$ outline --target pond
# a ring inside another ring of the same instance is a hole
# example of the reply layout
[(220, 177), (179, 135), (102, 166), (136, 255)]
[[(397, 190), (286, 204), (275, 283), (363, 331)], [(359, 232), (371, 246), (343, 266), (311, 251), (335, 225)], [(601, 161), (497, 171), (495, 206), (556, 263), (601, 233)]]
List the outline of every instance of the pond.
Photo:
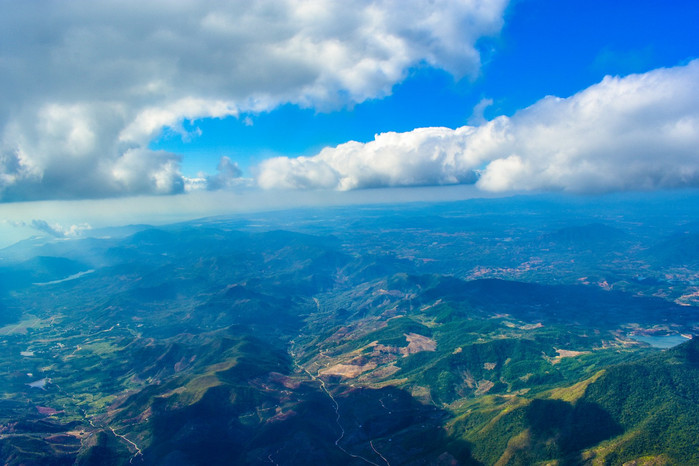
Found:
[(670, 348), (678, 345), (687, 341), (689, 339), (678, 334), (673, 335), (664, 335), (660, 336), (642, 335), (632, 335), (631, 338), (637, 341), (643, 342), (657, 348)]

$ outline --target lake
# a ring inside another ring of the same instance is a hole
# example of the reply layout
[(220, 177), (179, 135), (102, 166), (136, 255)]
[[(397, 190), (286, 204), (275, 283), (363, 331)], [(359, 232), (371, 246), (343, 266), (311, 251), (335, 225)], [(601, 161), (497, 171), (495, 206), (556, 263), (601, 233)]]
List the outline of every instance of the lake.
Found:
[(678, 345), (687, 341), (688, 339), (678, 334), (673, 335), (654, 336), (646, 335), (634, 335), (630, 337), (637, 341), (643, 342), (657, 348), (670, 348)]

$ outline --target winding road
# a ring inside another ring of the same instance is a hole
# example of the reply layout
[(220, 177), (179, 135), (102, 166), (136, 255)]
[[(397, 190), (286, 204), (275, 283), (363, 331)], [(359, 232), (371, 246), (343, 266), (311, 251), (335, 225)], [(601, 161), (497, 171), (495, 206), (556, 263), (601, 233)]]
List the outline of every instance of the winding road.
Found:
[[(368, 464), (375, 466), (382, 466), (362, 456), (350, 452), (343, 447), (340, 443), (344, 437), (346, 432), (341, 423), (341, 416), (339, 408), (339, 404), (333, 395), (327, 388), (324, 380), (317, 376), (312, 374), (305, 368), (297, 364), (294, 352), (291, 349), (289, 352), (295, 365), (308, 375), (312, 380), (318, 382), (324, 393), (329, 397), (332, 402), (336, 416), (336, 423), (340, 430), (340, 434), (334, 443), (336, 447), (349, 456), (363, 461)], [(370, 440), (369, 444), (374, 452), (384, 461), (387, 466), (391, 466), (390, 462), (377, 450), (373, 444), (373, 440)], [(315, 304), (319, 305), (317, 300)]]

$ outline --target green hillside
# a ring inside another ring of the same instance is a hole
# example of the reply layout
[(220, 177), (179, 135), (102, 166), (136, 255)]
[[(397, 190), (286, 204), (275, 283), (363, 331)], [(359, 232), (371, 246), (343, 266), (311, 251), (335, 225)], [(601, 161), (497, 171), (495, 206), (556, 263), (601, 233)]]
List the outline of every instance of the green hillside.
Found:
[(156, 228), (141, 226), (111, 237), (26, 242), (0, 252), (0, 458), (8, 465), (61, 464), (101, 465), (258, 464), (492, 465), (521, 464), (698, 464), (699, 359), (696, 339), (663, 351), (699, 332), (696, 269), (664, 258), (677, 229), (694, 217), (678, 211), (672, 221), (657, 212), (635, 217), (615, 208), (585, 213), (542, 203), (537, 211), (517, 209), (517, 201), (479, 200), (467, 203), (380, 207), (259, 215), (254, 220), (218, 218)]
[(669, 351), (647, 357), (637, 361), (613, 365), (574, 385), (555, 389), (530, 397), (509, 398), (497, 397), (469, 406), (466, 412), (450, 423), (451, 436), (468, 441), (474, 447), (471, 453), (477, 460), (487, 464), (580, 464), (620, 465), (653, 460), (661, 464), (698, 464), (699, 457), (699, 341), (694, 339)]

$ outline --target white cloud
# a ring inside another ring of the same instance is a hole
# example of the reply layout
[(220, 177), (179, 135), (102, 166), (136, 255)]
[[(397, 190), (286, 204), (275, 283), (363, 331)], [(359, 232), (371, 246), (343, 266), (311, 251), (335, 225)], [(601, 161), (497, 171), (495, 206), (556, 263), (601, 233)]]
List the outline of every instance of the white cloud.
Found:
[(284, 157), (272, 158), (261, 163), (257, 183), (264, 188), (320, 188), (345, 190), (376, 187), (451, 184), (476, 181), (471, 164), (465, 163), (462, 157), (466, 152), (464, 143), (474, 128), (464, 127), (456, 130), (445, 128), (422, 128), (406, 133), (384, 133), (376, 136), (374, 140), (368, 143), (349, 142), (333, 148), (326, 148), (316, 156), (291, 159)]
[(501, 142), (500, 155), (486, 167), (478, 183), (481, 188), (494, 191), (547, 189), (580, 192), (597, 192), (632, 189), (637, 190), (699, 186), (699, 94), (695, 91), (699, 85), (699, 60), (687, 65), (624, 77), (607, 77), (601, 82), (567, 99), (547, 98), (513, 116), (507, 138)]
[(13, 224), (16, 226), (26, 226), (42, 232), (54, 237), (61, 238), (71, 238), (80, 236), (85, 230), (91, 230), (92, 228), (89, 224), (85, 223), (77, 225), (74, 224), (66, 227), (58, 223), (49, 224), (47, 221), (39, 219), (33, 219), (30, 223), (20, 222)]
[(699, 59), (687, 65), (624, 77), (607, 77), (601, 82), (568, 98), (548, 97), (510, 117), (501, 116), (478, 127), (466, 126), (453, 130), (445, 128), (421, 128), (405, 133), (386, 133), (365, 144), (352, 142), (325, 149), (316, 156), (296, 159), (278, 158), (263, 162), (259, 167), (258, 184), (265, 188), (329, 188), (341, 190), (382, 186), (402, 186), (475, 182), (480, 189), (491, 191), (526, 190), (562, 190), (576, 192), (594, 192), (699, 186), (699, 70)]
[(484, 115), (486, 109), (494, 104), (493, 100), (489, 98), (482, 98), (479, 103), (475, 105), (471, 116), (469, 117), (468, 122), (469, 125), (481, 125), (487, 122), (487, 120)]
[(178, 193), (184, 191), (184, 182), (178, 168), (179, 157), (162, 151), (151, 151), (146, 149), (137, 148), (126, 150), (120, 158), (113, 164), (110, 178), (114, 180), (121, 192), (144, 192), (151, 191), (156, 194)]
[(412, 66), (425, 62), (459, 76), (477, 74), (481, 62), (474, 45), (479, 38), (499, 32), (506, 0), (456, 2), (449, 0), (387, 0), (344, 2), (329, 0), (189, 1), (92, 1), (88, 0), (21, 2), (0, 1), (4, 11), (0, 19), (0, 187), (0, 200), (99, 197), (129, 194), (180, 192), (184, 183), (176, 157), (147, 150), (148, 143), (164, 126), (188, 136), (181, 122), (205, 117), (221, 117), (272, 109), (285, 102), (324, 110), (387, 95)]

